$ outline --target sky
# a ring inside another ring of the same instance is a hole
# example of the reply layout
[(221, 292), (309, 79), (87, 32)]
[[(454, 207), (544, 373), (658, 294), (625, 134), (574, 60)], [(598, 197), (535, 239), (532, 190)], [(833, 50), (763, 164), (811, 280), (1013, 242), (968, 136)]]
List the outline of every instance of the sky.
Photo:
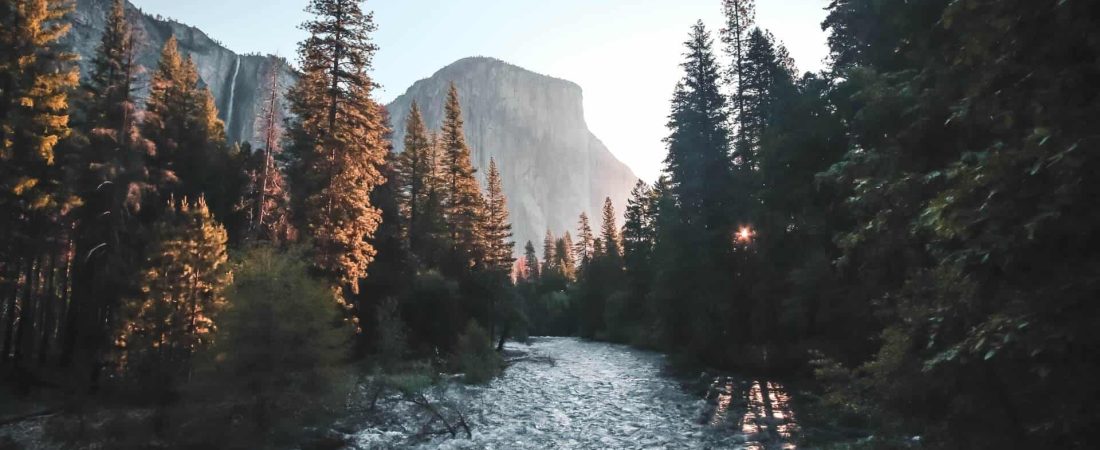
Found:
[[(364, 9), (373, 11), (378, 30), (372, 36), (380, 48), (374, 59), (373, 77), (382, 87), (375, 96), (385, 104), (402, 94), (412, 83), (465, 56), (491, 56), (539, 73), (574, 81), (583, 88), (586, 120), (593, 133), (641, 178), (652, 182), (659, 175), (666, 150), (663, 141), (672, 90), (682, 75), (679, 67), (690, 26), (701, 19), (714, 34), (722, 27), (721, 0), (367, 0)], [(165, 16), (198, 27), (237, 53), (275, 54), (295, 60), (297, 44), (305, 35), (297, 26), (309, 17), (303, 11), (308, 0), (130, 0), (146, 12)], [(822, 70), (827, 53), (826, 36), (820, 27), (828, 0), (757, 0), (757, 25), (772, 31), (788, 48), (800, 71)]]

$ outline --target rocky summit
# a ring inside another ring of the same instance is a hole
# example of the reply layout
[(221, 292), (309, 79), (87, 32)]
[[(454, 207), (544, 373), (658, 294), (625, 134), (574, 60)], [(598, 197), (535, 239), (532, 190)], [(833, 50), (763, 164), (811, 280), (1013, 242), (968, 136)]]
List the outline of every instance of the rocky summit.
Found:
[(617, 159), (588, 128), (585, 120), (581, 87), (572, 82), (539, 74), (493, 58), (473, 57), (459, 60), (439, 70), (429, 78), (418, 81), (388, 106), (394, 132), (393, 141), (396, 151), (402, 151), (406, 117), (413, 101), (417, 102), (429, 127), (438, 128), (442, 123), (445, 99), (451, 82), (457, 86), (462, 106), (467, 141), (471, 148), (473, 165), (487, 170), (490, 158), (495, 159), (502, 173), (504, 191), (508, 200), (517, 252), (521, 252), (524, 243), (529, 240), (539, 246), (548, 227), (558, 236), (565, 231), (575, 232), (578, 214), (585, 212), (598, 224), (604, 198), (610, 196), (620, 214), (637, 177), (627, 166)]

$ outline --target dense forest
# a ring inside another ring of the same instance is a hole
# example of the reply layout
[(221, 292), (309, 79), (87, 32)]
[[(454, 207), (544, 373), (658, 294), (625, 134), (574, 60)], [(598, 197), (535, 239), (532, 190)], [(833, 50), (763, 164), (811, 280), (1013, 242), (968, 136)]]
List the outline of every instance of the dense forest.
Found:
[[(309, 0), (294, 85), (284, 99), (271, 73), (257, 142), (228, 143), (211, 94), (173, 38), (164, 46), (146, 98), (135, 97), (134, 39), (121, 0), (116, 1), (89, 72), (78, 73), (73, 53), (58, 42), (70, 27), (66, 0), (0, 0), (0, 399), (56, 395), (73, 415), (111, 404), (152, 406), (154, 438), (165, 446), (279, 447), (300, 440), (300, 429), (323, 423), (346, 408), (356, 373), (394, 374), (394, 385), (406, 387), (410, 370), (463, 373), (467, 382), (484, 382), (500, 372), (505, 341), (535, 335), (572, 335), (659, 350), (686, 364), (811, 380), (835, 423), (877, 430), (870, 448), (898, 445), (890, 436), (922, 436), (915, 445), (932, 448), (1089, 448), (1097, 444), (1100, 335), (1095, 330), (1100, 262), (1095, 234), (1100, 183), (1087, 181), (1100, 167), (1094, 121), (1100, 114), (1100, 4), (1086, 0), (834, 0), (827, 6), (828, 68), (801, 75), (779, 38), (755, 25), (752, 0), (715, 0), (727, 21), (713, 34), (700, 22), (690, 28), (668, 118), (664, 175), (650, 185), (640, 180), (621, 213), (608, 198), (598, 223), (581, 213), (575, 230), (548, 230), (542, 246), (512, 243), (507, 203), (495, 161), (477, 171), (464, 135), (461, 91), (450, 89), (441, 129), (429, 129), (415, 103), (407, 117), (390, 117), (372, 96), (373, 18), (358, 0)], [(109, 438), (116, 448), (148, 446), (115, 435), (93, 437), (82, 421), (57, 433), (75, 441)], [(404, 152), (391, 152), (390, 123), (405, 122)]]

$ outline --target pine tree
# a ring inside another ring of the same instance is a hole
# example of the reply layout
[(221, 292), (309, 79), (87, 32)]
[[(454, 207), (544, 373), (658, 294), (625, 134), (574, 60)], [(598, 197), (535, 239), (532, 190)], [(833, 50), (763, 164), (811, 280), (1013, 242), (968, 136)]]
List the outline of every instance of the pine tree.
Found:
[(77, 71), (71, 63), (76, 57), (62, 48), (58, 42), (71, 28), (64, 20), (72, 8), (63, 1), (37, 0), (9, 0), (4, 4), (3, 28), (0, 32), (0, 45), (4, 50), (0, 55), (0, 160), (1, 206), (9, 211), (5, 218), (25, 217), (30, 210), (55, 206), (58, 201), (50, 191), (56, 189), (57, 180), (45, 180), (37, 178), (48, 172), (47, 168), (55, 164), (55, 146), (69, 135), (68, 91), (77, 84)]
[(543, 256), (541, 272), (544, 276), (549, 272), (557, 271), (561, 269), (558, 266), (558, 259), (555, 246), (556, 240), (552, 232), (548, 228), (543, 243)]
[(731, 183), (731, 169), (728, 154), (730, 141), (727, 126), (728, 116), (725, 99), (720, 92), (718, 66), (711, 51), (711, 37), (700, 21), (693, 27), (691, 37), (685, 44), (688, 48), (687, 59), (682, 65), (686, 74), (674, 93), (672, 109), (668, 126), (671, 132), (665, 141), (668, 146), (668, 153), (665, 162), (672, 186), (684, 211), (684, 219), (693, 226), (712, 234), (728, 232), (728, 196)]
[(648, 259), (655, 239), (653, 225), (651, 205), (651, 199), (654, 191), (642, 180), (638, 180), (631, 192), (624, 215), (624, 225), (622, 231), (622, 240), (624, 257), (628, 263), (628, 267), (634, 265), (629, 263), (633, 261), (641, 262)]
[(404, 140), (404, 149), (397, 159), (396, 166), (400, 182), (399, 194), (404, 218), (407, 244), (414, 253), (419, 254), (423, 252), (423, 242), (429, 238), (430, 222), (425, 210), (430, 207), (429, 202), (433, 200), (432, 193), (435, 173), (434, 146), (423, 120), (417, 103), (413, 101), (406, 123), (406, 132)]
[(566, 281), (574, 281), (577, 276), (577, 264), (572, 251), (574, 244), (570, 233), (566, 231), (561, 239), (561, 245), (557, 247), (555, 252), (558, 259), (558, 264), (562, 274)]
[(248, 224), (246, 240), (271, 242), (277, 244), (295, 240), (297, 235), (291, 217), (289, 190), (281, 168), (277, 161), (266, 148), (253, 152), (246, 145), (245, 149), (249, 153), (245, 165), (246, 176), (245, 195), (240, 207), (244, 211)]
[(532, 283), (537, 282), (540, 276), (539, 266), (539, 262), (535, 247), (531, 241), (526, 242), (524, 256), (524, 265), (525, 273), (522, 274), (522, 278), (526, 281)]
[(486, 250), (485, 264), (489, 269), (502, 273), (507, 273), (515, 260), (513, 253), (514, 242), (508, 240), (512, 237), (511, 226), (508, 220), (508, 212), (500, 175), (494, 159), (491, 158), (489, 168), (487, 182), (487, 193), (485, 199), (485, 208), (484, 221), (481, 227)]
[(139, 376), (171, 377), (172, 373), (186, 369), (194, 352), (209, 344), (216, 328), (214, 317), (225, 303), (222, 293), (231, 278), (228, 267), (226, 230), (213, 219), (204, 199), (191, 204), (185, 199), (177, 205), (172, 201), (153, 226), (153, 240), (138, 280), (140, 296), (124, 307), (124, 320), (117, 342), (120, 347), (122, 367)]
[[(738, 134), (743, 129), (742, 120), (746, 117), (744, 97), (746, 70), (746, 56), (748, 52), (748, 41), (750, 29), (753, 25), (755, 17), (755, 7), (754, 0), (723, 0), (723, 11), (726, 21), (725, 27), (720, 30), (721, 41), (725, 46), (725, 53), (731, 58), (731, 63), (726, 74), (727, 80), (733, 89), (732, 100), (732, 105), (735, 109), (735, 118)], [(752, 166), (750, 155), (744, 154), (742, 150), (735, 147), (733, 157), (735, 166), (748, 168)]]
[(603, 243), (606, 256), (615, 263), (621, 264), (622, 256), (622, 247), (613, 203), (609, 197), (606, 196), (602, 212), (601, 240)]
[[(141, 128), (142, 134), (157, 146), (155, 164), (160, 171), (161, 190), (165, 198), (183, 194), (176, 171), (192, 172), (190, 165), (195, 164), (197, 158), (182, 140), (190, 138), (186, 117), (191, 113), (190, 85), (196, 82), (198, 75), (194, 66), (184, 62), (178, 50), (177, 40), (174, 35), (169, 37), (162, 49), (157, 68), (154, 72), (150, 84), (150, 92), (145, 104), (145, 111)], [(190, 167), (174, 167), (177, 162)], [(181, 152), (186, 153), (184, 158), (177, 156)]]
[(684, 343), (700, 356), (707, 356), (725, 327), (732, 292), (730, 235), (733, 231), (732, 207), (730, 199), (734, 189), (729, 152), (730, 143), (726, 102), (719, 89), (719, 69), (711, 50), (711, 37), (699, 21), (693, 28), (687, 45), (686, 61), (681, 65), (686, 73), (674, 92), (668, 126), (666, 170), (669, 175), (669, 187), (676, 200), (676, 230), (668, 235), (675, 241), (667, 243), (674, 251), (668, 254), (675, 260), (660, 263), (666, 274), (655, 277), (659, 283), (669, 283), (654, 287), (658, 292), (670, 294), (663, 300), (674, 302), (679, 310), (666, 318), (667, 335), (673, 342)]
[(565, 235), (554, 242), (554, 249), (555, 261), (554, 266), (566, 280), (571, 280), (575, 279), (575, 268), (570, 254), (568, 242)]
[(655, 190), (640, 179), (635, 185), (628, 200), (622, 232), (622, 242), (626, 284), (625, 288), (626, 300), (630, 306), (626, 312), (627, 318), (636, 322), (652, 321), (656, 313), (651, 303), (649, 294), (654, 272), (653, 261), (657, 235), (656, 226), (656, 209), (654, 205)]
[[(63, 174), (56, 156), (58, 143), (69, 136), (69, 93), (77, 82), (77, 73), (72, 63), (76, 58), (58, 43), (71, 27), (64, 20), (72, 8), (67, 2), (48, 0), (9, 0), (0, 3), (0, 229), (4, 230), (0, 235), (0, 307), (6, 315), (2, 328), (3, 342), (0, 364), (14, 357), (16, 365), (29, 354), (38, 335), (47, 337), (50, 325), (36, 320), (37, 313), (50, 311), (49, 297), (35, 288), (34, 280), (44, 272), (50, 272), (67, 236), (63, 217), (79, 201), (63, 183)], [(23, 280), (21, 302), (16, 303), (20, 288), (20, 276)]]
[(594, 235), (587, 214), (583, 212), (580, 215), (578, 225), (578, 239), (573, 250), (575, 260), (581, 267), (585, 266), (590, 262), (594, 255)]
[[(740, 177), (752, 177), (746, 173), (759, 168), (760, 139), (768, 125), (777, 113), (778, 104), (781, 98), (792, 93), (794, 86), (794, 73), (783, 46), (775, 42), (775, 38), (770, 33), (755, 27), (749, 34), (747, 38), (738, 98), (740, 111), (738, 118), (739, 127), (735, 147), (735, 157), (742, 171)], [(746, 188), (742, 182), (742, 189)]]
[(139, 133), (132, 93), (135, 82), (134, 44), (123, 0), (116, 0), (107, 17), (106, 28), (91, 63), (92, 69), (82, 88), (80, 128), (84, 137), (79, 154), (75, 156), (76, 188), (84, 202), (78, 212), (75, 233), (75, 263), (73, 267), (73, 308), (67, 316), (62, 358), (65, 363), (77, 363), (81, 372), (99, 367), (106, 346), (114, 333), (110, 328), (118, 301), (136, 289), (134, 282), (141, 263), (142, 227), (159, 205), (152, 205), (154, 186), (150, 179), (146, 161), (153, 148)]
[(290, 200), (288, 187), (280, 163), (283, 115), (279, 97), (278, 75), (282, 64), (275, 63), (270, 69), (271, 73), (266, 96), (261, 113), (257, 118), (256, 134), (259, 142), (263, 142), (263, 147), (257, 152), (247, 151), (246, 170), (248, 177), (242, 206), (248, 218), (248, 231), (247, 235), (250, 239), (267, 241), (278, 243), (292, 240), (297, 236), (290, 215)]
[(424, 266), (434, 268), (441, 268), (447, 254), (452, 248), (449, 238), (449, 226), (446, 219), (445, 210), (445, 203), (447, 196), (447, 190), (444, 172), (444, 156), (438, 132), (429, 132), (429, 144), (428, 161), (429, 171), (425, 178), (425, 187), (427, 191), (423, 204), (419, 213), (422, 230), (418, 232), (421, 241), (419, 250), (417, 255)]
[(311, 0), (307, 12), (316, 16), (302, 26), (311, 36), (299, 45), (299, 53), (302, 75), (287, 96), (295, 118), (290, 124), (289, 137), (292, 144), (289, 148), (295, 179), (291, 182), (301, 211), (302, 231), (312, 238), (314, 265), (337, 285), (358, 292), (358, 280), (363, 277), (376, 251), (368, 242), (379, 224), (381, 214), (369, 201), (371, 190), (384, 181), (379, 169), (387, 152), (382, 107), (370, 97), (376, 85), (368, 74), (371, 59), (377, 48), (369, 38), (375, 27), (371, 14), (364, 14), (356, 0)]
[(418, 268), (407, 244), (405, 223), (398, 192), (401, 177), (397, 175), (396, 163), (401, 154), (388, 152), (382, 171), (386, 181), (371, 192), (371, 203), (380, 210), (382, 221), (369, 243), (377, 250), (377, 255), (368, 269), (367, 276), (359, 282), (361, 294), (353, 298), (358, 302), (355, 312), (357, 330), (368, 330), (358, 335), (360, 342), (369, 348), (382, 352), (389, 341), (397, 336), (384, 334), (386, 330), (395, 331), (389, 327), (398, 325), (377, 323), (381, 316), (388, 314), (385, 303), (401, 298), (412, 281)]
[(452, 82), (448, 95), (440, 142), (443, 154), (443, 173), (445, 189), (444, 213), (447, 219), (452, 247), (452, 270), (463, 270), (482, 264), (484, 256), (483, 241), (479, 238), (483, 232), (479, 227), (484, 203), (478, 183), (474, 175), (476, 171), (471, 165), (470, 152), (465, 139), (463, 128), (463, 121), (457, 88)]
[(228, 181), (233, 177), (229, 170), (229, 155), (225, 140), (224, 124), (218, 118), (214, 98), (208, 88), (201, 85), (197, 67), (189, 56), (185, 58), (180, 53), (177, 41), (173, 35), (166, 42), (152, 80), (141, 127), (142, 135), (155, 145), (155, 156), (150, 160), (149, 168), (162, 198), (174, 198), (206, 196), (210, 200), (212, 209), (217, 216), (224, 217), (228, 215), (234, 194)]
[[(345, 357), (352, 332), (347, 325), (334, 326), (340, 316), (331, 306), (331, 292), (324, 282), (309, 275), (306, 252), (293, 247), (286, 253), (264, 246), (248, 249), (234, 269), (233, 282), (225, 293), (229, 307), (217, 316), (218, 338), (203, 358), (212, 362), (205, 371), (197, 372), (195, 395), (208, 397), (212, 405), (229, 405), (224, 417), (233, 426), (217, 428), (225, 433), (198, 437), (202, 448), (230, 446), (243, 448), (276, 446), (301, 439), (300, 430), (325, 423), (346, 401), (347, 385), (338, 369)], [(218, 409), (203, 408), (203, 414), (218, 414)]]

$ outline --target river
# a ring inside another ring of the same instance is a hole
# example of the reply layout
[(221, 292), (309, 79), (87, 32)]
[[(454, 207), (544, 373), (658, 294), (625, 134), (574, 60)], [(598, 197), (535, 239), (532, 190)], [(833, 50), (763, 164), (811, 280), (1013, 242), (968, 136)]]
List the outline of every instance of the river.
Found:
[[(473, 436), (462, 434), (457, 438), (439, 437), (414, 444), (418, 448), (483, 449), (618, 449), (701, 448), (724, 449), (795, 449), (790, 440), (797, 424), (782, 384), (715, 376), (707, 393), (701, 396), (684, 388), (682, 382), (666, 373), (664, 356), (621, 345), (586, 341), (574, 338), (533, 338), (529, 344), (510, 343), (507, 348), (511, 361), (503, 375), (484, 386), (454, 385), (449, 394), (464, 411)], [(353, 434), (352, 443), (359, 448), (385, 448), (411, 445), (402, 434), (369, 428)]]

